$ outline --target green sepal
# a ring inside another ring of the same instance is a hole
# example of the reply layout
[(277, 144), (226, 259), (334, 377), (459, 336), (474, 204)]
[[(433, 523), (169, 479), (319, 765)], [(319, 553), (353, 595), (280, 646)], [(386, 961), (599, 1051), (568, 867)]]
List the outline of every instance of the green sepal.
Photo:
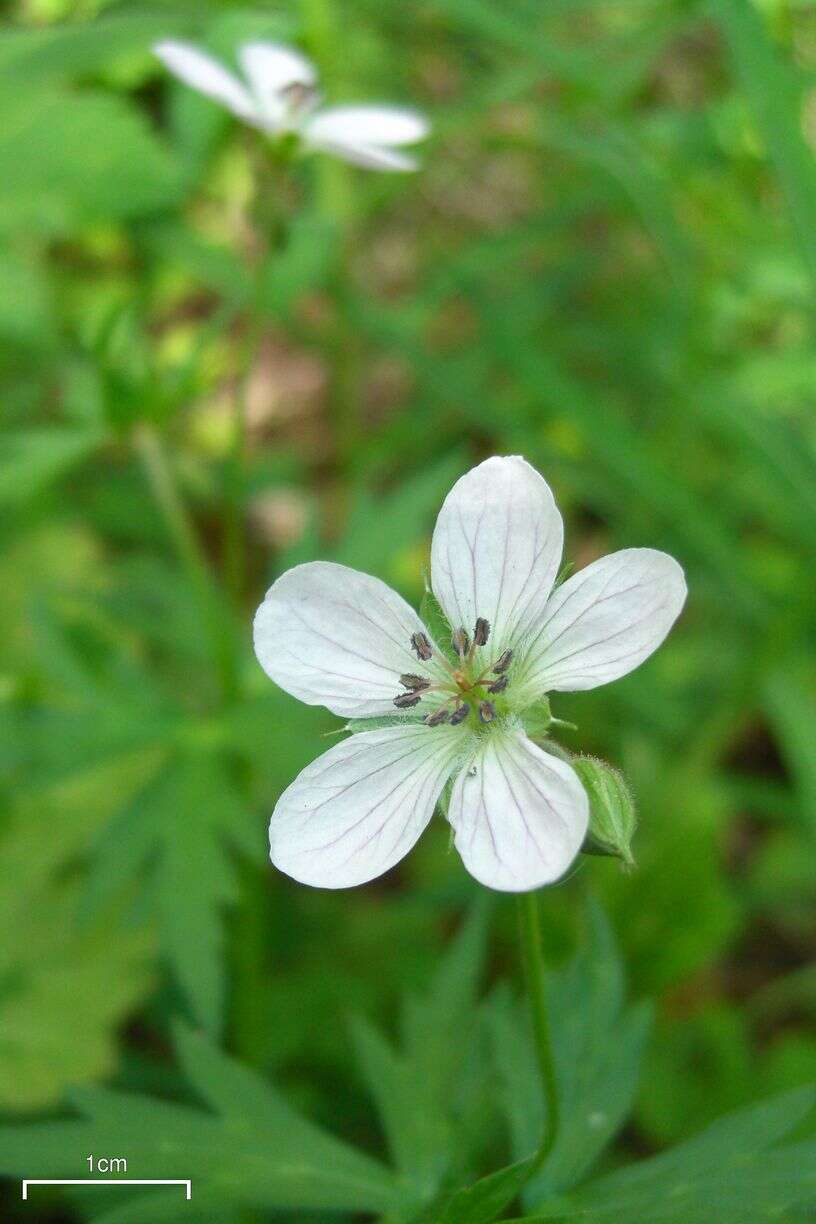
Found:
[(552, 725), (553, 721), (549, 700), (547, 696), (542, 696), (539, 700), (522, 712), (520, 716), (526, 733), (531, 739), (540, 739), (547, 736)]
[(411, 717), (386, 715), (377, 717), (353, 719), (348, 720), (342, 729), (352, 733), (358, 733), (388, 728), (395, 728), (406, 725), (417, 725), (422, 722), (422, 716), (415, 716)]
[(430, 587), (429, 580), (426, 574), (425, 579), (425, 588), (419, 611), (420, 618), (428, 630), (434, 643), (451, 663), (458, 664), (458, 658), (452, 646), (452, 628), (434, 595)]
[(629, 866), (635, 865), (631, 847), (637, 824), (637, 816), (635, 803), (627, 784), (621, 773), (606, 762), (587, 756), (573, 757), (572, 765), (586, 789), (590, 803), (590, 829), (582, 852), (618, 857)]

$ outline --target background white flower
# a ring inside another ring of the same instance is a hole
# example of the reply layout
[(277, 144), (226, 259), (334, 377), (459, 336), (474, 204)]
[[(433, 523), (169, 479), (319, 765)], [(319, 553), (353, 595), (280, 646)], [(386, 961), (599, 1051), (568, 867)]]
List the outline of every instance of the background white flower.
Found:
[(243, 73), (243, 81), (202, 49), (186, 42), (167, 40), (155, 44), (154, 51), (168, 69), (185, 83), (217, 101), (247, 123), (275, 136), (295, 132), (307, 148), (324, 151), (366, 168), (393, 171), (410, 171), (417, 167), (416, 159), (401, 149), (426, 137), (429, 129), (425, 117), (410, 109), (373, 105), (345, 105), (321, 109), (314, 65), (297, 51), (275, 43), (253, 42), (239, 47), (237, 57)]
[(627, 549), (594, 562), (553, 591), (562, 553), (563, 525), (547, 482), (521, 457), (489, 458), (459, 480), (445, 500), (433, 532), (432, 590), (453, 629), (454, 655), (435, 642), (410, 605), (379, 580), (335, 563), (315, 562), (295, 567), (275, 581), (255, 617), (255, 649), (263, 668), (282, 688), (309, 704), (323, 704), (340, 717), (393, 717), (393, 725), (356, 733), (309, 765), (281, 796), (270, 822), (271, 858), (279, 868), (303, 883), (334, 888), (364, 883), (387, 870), (406, 854), (429, 822), (448, 779), (454, 779), (447, 812), (464, 865), (482, 883), (500, 890), (524, 891), (558, 880), (578, 853), (588, 828), (588, 797), (572, 767), (535, 744), (525, 733), (525, 715), (548, 691), (588, 689), (632, 671), (660, 645), (683, 606), (687, 590), (681, 567), (669, 555), (649, 549)]

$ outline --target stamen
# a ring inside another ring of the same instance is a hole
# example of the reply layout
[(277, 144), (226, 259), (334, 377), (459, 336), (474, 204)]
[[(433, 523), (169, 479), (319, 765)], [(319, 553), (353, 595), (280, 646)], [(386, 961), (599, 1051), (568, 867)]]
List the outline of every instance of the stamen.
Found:
[(489, 701), (485, 701), (480, 702), (479, 709), (479, 716), (481, 721), (486, 724), (492, 722), (496, 716), (495, 706)]
[(400, 675), (400, 683), (406, 688), (412, 691), (417, 691), (426, 689), (430, 687), (430, 680), (426, 677), (424, 677), (411, 673)]
[(452, 634), (452, 644), (460, 659), (464, 659), (467, 656), (470, 649), (470, 639), (465, 629), (461, 627)]
[(474, 629), (473, 646), (484, 646), (488, 641), (490, 630), (490, 624), (485, 618), (479, 617), (476, 621)]
[(487, 691), (492, 694), (500, 693), (506, 689), (509, 682), (509, 678), (506, 674), (502, 674), (494, 681), (487, 686)]
[(426, 661), (430, 660), (432, 656), (432, 648), (429, 640), (426, 634), (421, 632), (417, 632), (411, 635), (411, 645), (421, 660)]
[(459, 725), (470, 714), (470, 706), (466, 703), (462, 703), (455, 709), (450, 718), (450, 722), (451, 726)]
[(424, 720), (425, 724), (432, 727), (439, 725), (447, 721), (451, 714), (445, 706), (441, 706), (435, 711), (427, 715)]
[(505, 672), (511, 663), (513, 656), (513, 651), (509, 649), (504, 651), (497, 661), (493, 664), (492, 671), (496, 674), (500, 674)]
[(418, 704), (421, 699), (421, 693), (407, 692), (409, 693), (400, 694), (393, 699), (393, 703), (397, 708), (402, 709), (409, 708)]

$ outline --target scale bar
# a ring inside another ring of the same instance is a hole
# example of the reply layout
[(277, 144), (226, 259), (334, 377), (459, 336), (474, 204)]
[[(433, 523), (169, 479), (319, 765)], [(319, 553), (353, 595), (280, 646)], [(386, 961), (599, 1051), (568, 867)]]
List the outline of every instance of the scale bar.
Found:
[(44, 1186), (127, 1185), (149, 1186), (154, 1185), (177, 1185), (184, 1186), (186, 1190), (186, 1200), (192, 1200), (191, 1179), (127, 1179), (123, 1178), (107, 1179), (82, 1179), (27, 1179), (22, 1181), (22, 1200), (28, 1200), (28, 1187), (37, 1185)]

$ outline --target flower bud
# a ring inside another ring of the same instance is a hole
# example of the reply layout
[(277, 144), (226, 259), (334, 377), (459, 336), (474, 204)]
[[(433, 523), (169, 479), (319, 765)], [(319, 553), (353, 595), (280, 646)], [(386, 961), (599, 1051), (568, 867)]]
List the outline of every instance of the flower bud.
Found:
[(606, 762), (592, 757), (579, 756), (572, 759), (572, 764), (588, 794), (590, 806), (590, 828), (583, 848), (584, 852), (618, 857), (629, 866), (635, 865), (631, 846), (637, 823), (635, 803), (622, 774)]

